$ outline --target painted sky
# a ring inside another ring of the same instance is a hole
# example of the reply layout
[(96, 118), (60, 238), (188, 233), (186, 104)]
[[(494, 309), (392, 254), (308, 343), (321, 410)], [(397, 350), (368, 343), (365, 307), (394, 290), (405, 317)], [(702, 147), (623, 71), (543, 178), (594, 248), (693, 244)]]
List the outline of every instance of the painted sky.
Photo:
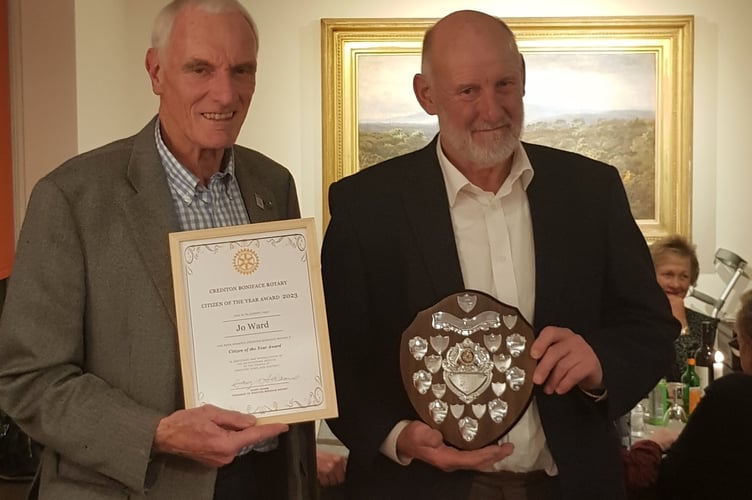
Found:
[(526, 55), (527, 77), (525, 101), (528, 121), (534, 120), (533, 110), (546, 110), (547, 115), (563, 114), (575, 112), (596, 113), (611, 110), (628, 110), (655, 111), (656, 104), (655, 53), (627, 53), (563, 54), (540, 53)]
[(391, 55), (359, 55), (357, 72), (359, 117), (360, 121), (390, 121), (396, 118), (409, 116), (419, 113), (425, 114), (425, 122), (429, 120), (418, 103), (413, 92), (412, 85), (413, 76), (420, 71), (420, 54), (395, 54)]
[[(656, 106), (656, 57), (654, 53), (530, 53), (525, 55), (527, 71), (526, 94), (526, 121), (531, 122), (539, 119), (578, 112), (595, 113), (611, 110), (637, 110), (654, 111)], [(389, 55), (360, 55), (357, 72), (359, 117), (361, 121), (399, 121), (403, 119), (416, 122), (429, 122), (434, 120), (424, 113), (418, 104), (412, 90), (412, 77), (420, 69), (420, 56), (416, 54), (393, 54)]]

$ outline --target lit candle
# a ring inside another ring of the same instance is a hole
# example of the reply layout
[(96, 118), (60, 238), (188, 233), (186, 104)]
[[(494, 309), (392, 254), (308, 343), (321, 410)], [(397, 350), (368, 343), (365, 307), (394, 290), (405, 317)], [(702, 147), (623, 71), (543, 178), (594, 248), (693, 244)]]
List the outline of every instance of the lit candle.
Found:
[(718, 379), (723, 375), (723, 366), (724, 356), (722, 352), (716, 351), (714, 355), (713, 372), (714, 381)]

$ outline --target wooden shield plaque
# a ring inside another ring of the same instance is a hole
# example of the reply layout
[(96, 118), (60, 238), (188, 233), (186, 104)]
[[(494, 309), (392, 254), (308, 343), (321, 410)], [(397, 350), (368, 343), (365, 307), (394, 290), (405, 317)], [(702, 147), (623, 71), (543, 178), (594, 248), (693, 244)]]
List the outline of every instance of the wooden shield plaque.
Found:
[(528, 353), (534, 338), (533, 329), (516, 308), (505, 304), (482, 292), (467, 290), (446, 297), (432, 307), (420, 312), (402, 335), (400, 347), (400, 359), (402, 379), (410, 401), (420, 417), (425, 423), (441, 432), (446, 442), (457, 448), (466, 450), (480, 448), (497, 440), (508, 432), (525, 412), (531, 400), (533, 387), (532, 376), (537, 363)]

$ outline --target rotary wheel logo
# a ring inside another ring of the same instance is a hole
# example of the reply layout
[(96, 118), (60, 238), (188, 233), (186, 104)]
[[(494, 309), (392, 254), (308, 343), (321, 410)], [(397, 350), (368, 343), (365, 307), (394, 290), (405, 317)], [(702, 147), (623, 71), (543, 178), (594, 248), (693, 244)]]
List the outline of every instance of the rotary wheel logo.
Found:
[(259, 259), (257, 255), (253, 250), (248, 249), (244, 249), (237, 252), (234, 257), (233, 264), (236, 271), (241, 274), (249, 275), (256, 271), (259, 265)]

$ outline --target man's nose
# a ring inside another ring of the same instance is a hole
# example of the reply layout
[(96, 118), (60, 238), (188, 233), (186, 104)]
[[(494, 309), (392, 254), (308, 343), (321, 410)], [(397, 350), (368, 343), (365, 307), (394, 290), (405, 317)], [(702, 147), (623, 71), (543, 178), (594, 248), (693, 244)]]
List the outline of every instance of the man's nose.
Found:
[(495, 124), (501, 120), (506, 114), (503, 107), (501, 96), (493, 90), (490, 90), (483, 93), (482, 97), (479, 102), (480, 106), (479, 112), (484, 121)]
[(213, 79), (211, 91), (212, 98), (216, 100), (219, 103), (225, 105), (232, 103), (235, 97), (235, 90), (231, 73), (227, 71), (217, 71)]

